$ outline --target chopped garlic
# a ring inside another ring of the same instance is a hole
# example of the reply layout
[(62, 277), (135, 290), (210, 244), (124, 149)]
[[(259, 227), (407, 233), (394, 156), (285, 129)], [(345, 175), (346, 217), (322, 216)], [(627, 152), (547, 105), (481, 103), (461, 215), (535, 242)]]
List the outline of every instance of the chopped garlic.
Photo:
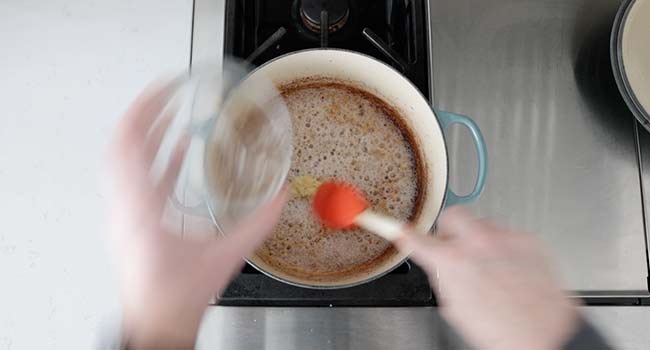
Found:
[(305, 197), (310, 197), (314, 195), (321, 183), (322, 182), (312, 176), (306, 175), (294, 177), (291, 183), (291, 192), (294, 197), (302, 198)]

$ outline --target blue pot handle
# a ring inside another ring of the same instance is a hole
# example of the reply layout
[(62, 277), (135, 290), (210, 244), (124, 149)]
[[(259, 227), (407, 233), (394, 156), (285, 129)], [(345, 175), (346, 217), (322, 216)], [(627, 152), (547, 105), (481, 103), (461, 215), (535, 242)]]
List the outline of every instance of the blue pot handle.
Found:
[(450, 189), (447, 190), (445, 206), (449, 207), (454, 205), (470, 203), (476, 200), (478, 196), (482, 193), (485, 184), (487, 172), (487, 149), (481, 132), (477, 124), (469, 117), (444, 111), (434, 111), (439, 120), (444, 132), (451, 124), (460, 124), (468, 128), (474, 141), (474, 145), (476, 149), (478, 158), (478, 174), (476, 182), (471, 193), (464, 196), (460, 196), (456, 194)]

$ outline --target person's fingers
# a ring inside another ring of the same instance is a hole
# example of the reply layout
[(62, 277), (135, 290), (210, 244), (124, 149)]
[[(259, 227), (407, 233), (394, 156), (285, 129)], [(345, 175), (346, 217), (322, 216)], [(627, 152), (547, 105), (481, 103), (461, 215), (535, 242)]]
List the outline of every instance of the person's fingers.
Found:
[(169, 110), (164, 112), (162, 117), (157, 120), (153, 128), (149, 133), (147, 137), (144, 153), (144, 162), (149, 165), (152, 164), (157, 154), (161, 144), (168, 129), (174, 119), (175, 114), (175, 110)]
[(471, 251), (472, 255), (484, 257), (497, 257), (503, 254), (503, 249), (506, 248), (506, 242), (509, 238), (508, 230), (500, 227), (490, 220), (486, 219), (478, 219), (467, 225), (467, 229), (470, 233), (462, 239), (463, 246)]
[(543, 265), (551, 259), (544, 253), (547, 251), (543, 246), (541, 241), (531, 234), (525, 233), (519, 233), (511, 232), (502, 243), (504, 253), (522, 260), (530, 262), (534, 264)]
[(174, 80), (163, 85), (159, 84), (154, 84), (147, 88), (136, 98), (120, 121), (115, 132), (112, 152), (117, 153), (123, 160), (129, 160), (144, 169), (142, 171), (148, 171), (148, 168), (142, 166), (142, 158), (144, 154), (144, 146), (147, 134), (153, 124), (167, 104), (170, 98), (175, 92), (179, 82), (178, 80)]
[(215, 241), (210, 249), (208, 256), (209, 264), (215, 268), (223, 272), (217, 276), (215, 283), (219, 286), (226, 282), (241, 265), (244, 257), (248, 256), (272, 233), (275, 225), (279, 219), (283, 208), (288, 198), (288, 192), (285, 187), (272, 201), (263, 205), (252, 214), (245, 219), (224, 237)]
[(399, 239), (394, 242), (395, 246), (403, 253), (410, 253), (410, 257), (419, 265), (424, 268), (427, 273), (434, 273), (436, 264), (445, 257), (445, 242), (431, 236), (409, 230), (407, 230), (401, 235)]
[(137, 189), (145, 187), (149, 174), (149, 164), (145, 164), (143, 160), (144, 151), (143, 146), (150, 127), (158, 116), (178, 86), (178, 79), (161, 86), (157, 85), (148, 88), (133, 102), (116, 128), (109, 150), (109, 159), (112, 164), (115, 179), (120, 186), (127, 185)]
[(462, 207), (453, 207), (445, 210), (441, 215), (438, 221), (437, 233), (445, 238), (457, 238), (471, 233), (474, 229), (473, 224), (475, 220), (473, 216)]
[(173, 192), (184, 160), (188, 149), (191, 138), (188, 134), (183, 133), (174, 148), (170, 157), (167, 167), (160, 180), (156, 188), (156, 195), (155, 201), (162, 205), (161, 210), (164, 209), (167, 197)]
[(157, 83), (146, 88), (134, 101), (128, 109), (119, 126), (121, 135), (124, 139), (144, 142), (144, 141), (149, 130), (159, 116), (169, 100), (176, 90), (180, 81), (176, 79), (163, 84)]

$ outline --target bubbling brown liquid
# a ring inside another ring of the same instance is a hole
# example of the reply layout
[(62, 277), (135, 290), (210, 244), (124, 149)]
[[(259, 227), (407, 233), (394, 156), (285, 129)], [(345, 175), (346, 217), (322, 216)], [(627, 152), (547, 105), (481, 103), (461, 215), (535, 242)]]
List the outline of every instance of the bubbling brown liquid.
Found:
[[(411, 134), (401, 122), (397, 112), (375, 96), (346, 84), (335, 82), (292, 82), (280, 88), (292, 117), (294, 150), (288, 182), (297, 176), (309, 175), (322, 180), (336, 179), (352, 183), (365, 194), (374, 210), (405, 221), (414, 219), (418, 215), (420, 179), (419, 161), (414, 150)], [(394, 254), (395, 250), (389, 242), (362, 229), (334, 230), (323, 227), (312, 214), (310, 198), (292, 198), (288, 202), (274, 233), (257, 252), (257, 256), (272, 266), (290, 275), (308, 279), (329, 280), (366, 270)]]

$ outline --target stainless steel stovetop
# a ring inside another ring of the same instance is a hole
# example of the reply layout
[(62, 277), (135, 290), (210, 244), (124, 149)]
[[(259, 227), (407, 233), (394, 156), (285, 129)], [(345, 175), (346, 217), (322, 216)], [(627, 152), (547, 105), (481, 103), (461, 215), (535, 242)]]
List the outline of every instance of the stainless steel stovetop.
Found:
[[(433, 100), (436, 107), (469, 115), (480, 125), (490, 153), (489, 177), (485, 192), (472, 209), (476, 212), (537, 235), (546, 243), (569, 290), (593, 303), (612, 300), (599, 298), (615, 296), (619, 303), (634, 304), (648, 296), (648, 246), (645, 227), (650, 187), (650, 135), (639, 128), (618, 94), (609, 67), (609, 32), (620, 0), (523, 1), (505, 0), (429, 0)], [(401, 341), (415, 342), (411, 348), (452, 349), (457, 342), (431, 308), (340, 308), (326, 309), (274, 308), (221, 308), (218, 317), (220, 326), (229, 324), (240, 331), (236, 337), (217, 330), (223, 345), (232, 348), (265, 344), (275, 349), (272, 333), (281, 348), (319, 348), (410, 348)], [(195, 0), (193, 31), (192, 62), (221, 61), (223, 50), (223, 2), (216, 0)], [(460, 192), (467, 189), (475, 180), (458, 174), (475, 174), (475, 156), (461, 139), (468, 136), (461, 130), (453, 130), (448, 138), (451, 161), (451, 185)], [(396, 324), (400, 325), (401, 332), (387, 332)]]
[[(431, 1), (435, 14), (431, 16), (434, 57), (434, 101), (439, 108), (458, 111), (474, 117), (482, 128), (491, 156), (489, 183), (484, 194), (474, 208), (479, 214), (492, 217), (540, 236), (548, 246), (569, 289), (584, 295), (608, 294), (615, 295), (634, 294), (647, 295), (648, 258), (646, 252), (643, 197), (637, 138), (640, 132), (616, 89), (609, 62), (609, 32), (620, 1), (516, 1), (494, 0), (480, 1)], [(474, 174), (464, 169), (472, 166), (473, 155), (461, 147), (457, 136), (451, 140), (452, 173)], [(452, 184), (464, 188), (473, 180), (452, 175)]]

